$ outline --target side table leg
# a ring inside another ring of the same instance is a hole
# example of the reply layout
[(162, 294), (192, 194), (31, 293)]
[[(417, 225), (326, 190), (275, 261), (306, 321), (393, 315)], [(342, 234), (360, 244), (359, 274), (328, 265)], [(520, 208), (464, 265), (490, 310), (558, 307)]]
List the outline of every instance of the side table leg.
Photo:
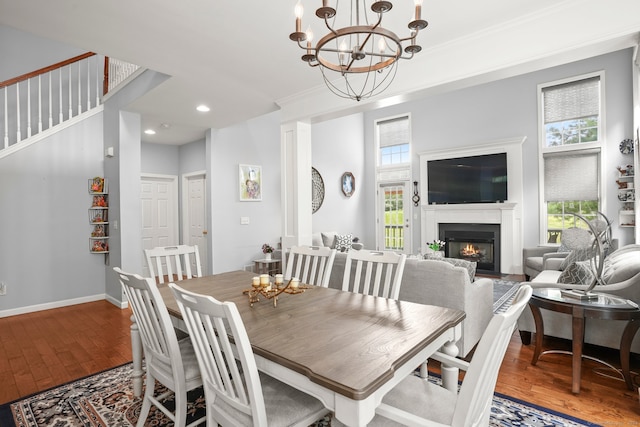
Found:
[(625, 328), (621, 339), (620, 350), (620, 356), (622, 373), (626, 384), (629, 390), (633, 390), (634, 386), (631, 380), (630, 371), (630, 348), (637, 331), (640, 327), (640, 322), (636, 319), (631, 319)]
[(139, 330), (133, 314), (131, 317), (131, 328), (130, 326), (132, 350), (133, 368), (132, 376), (133, 388), (133, 393), (135, 397), (140, 397), (142, 394), (142, 379), (143, 375), (142, 364), (142, 345)]
[[(457, 367), (447, 366), (443, 364), (441, 367), (442, 384), (444, 388), (451, 391), (456, 392), (458, 387), (459, 370)], [(452, 357), (457, 357), (459, 350), (454, 341), (448, 341), (442, 348), (442, 352)]]
[(540, 308), (531, 304), (529, 304), (534, 320), (536, 333), (535, 340), (535, 346), (531, 364), (535, 366), (541, 354), (544, 335), (544, 329), (543, 320), (541, 314)]
[(585, 324), (584, 311), (582, 307), (575, 306), (573, 309), (572, 318), (572, 392), (576, 394), (580, 394), (581, 378), (581, 371), (584, 335), (584, 328)]

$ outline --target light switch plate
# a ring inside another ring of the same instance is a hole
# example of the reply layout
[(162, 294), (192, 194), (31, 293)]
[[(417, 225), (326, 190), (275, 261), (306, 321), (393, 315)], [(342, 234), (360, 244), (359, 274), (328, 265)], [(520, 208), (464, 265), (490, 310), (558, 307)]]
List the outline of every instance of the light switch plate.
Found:
[(250, 222), (249, 217), (241, 217), (240, 220), (240, 224), (243, 225), (248, 225)]

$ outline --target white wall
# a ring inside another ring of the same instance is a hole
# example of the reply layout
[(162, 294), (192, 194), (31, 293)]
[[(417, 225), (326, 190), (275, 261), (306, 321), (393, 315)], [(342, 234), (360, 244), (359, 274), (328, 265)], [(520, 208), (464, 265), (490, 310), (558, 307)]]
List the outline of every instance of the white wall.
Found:
[[(375, 242), (363, 239), (365, 228), (362, 220), (367, 214), (364, 209), (364, 201), (366, 197), (367, 185), (372, 184), (365, 179), (365, 161), (363, 117), (361, 113), (314, 125), (311, 129), (312, 141), (312, 165), (316, 168), (323, 178), (325, 189), (325, 197), (322, 205), (312, 217), (314, 233), (325, 231), (335, 231), (342, 234), (352, 233), (354, 237), (359, 237), (366, 247), (374, 247)], [(344, 172), (351, 172), (355, 179), (355, 190), (352, 197), (348, 198), (342, 193), (341, 178)]]

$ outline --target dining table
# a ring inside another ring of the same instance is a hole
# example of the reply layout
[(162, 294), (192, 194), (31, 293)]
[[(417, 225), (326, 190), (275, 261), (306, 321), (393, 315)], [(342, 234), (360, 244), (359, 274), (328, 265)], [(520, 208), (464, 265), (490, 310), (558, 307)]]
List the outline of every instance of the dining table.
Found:
[[(458, 351), (455, 342), (461, 337), (461, 324), (466, 314), (459, 310), (395, 300), (321, 287), (300, 285), (304, 292), (280, 294), (275, 305), (271, 299), (260, 296), (258, 302), (251, 303), (245, 291), (252, 289), (252, 278), (256, 274), (245, 271), (232, 271), (224, 273), (179, 281), (175, 283), (186, 290), (210, 296), (220, 301), (230, 301), (236, 304), (250, 340), (259, 370), (319, 399), (336, 418), (348, 426), (365, 426), (375, 416), (375, 410), (386, 393), (425, 362), (437, 350), (456, 356)], [(134, 363), (134, 391), (142, 393), (142, 348), (135, 327), (132, 323), (132, 344)], [(160, 286), (159, 290), (176, 327), (186, 331), (178, 305), (168, 286)], [(458, 369), (442, 366), (443, 382), (449, 389), (456, 389), (458, 382)]]

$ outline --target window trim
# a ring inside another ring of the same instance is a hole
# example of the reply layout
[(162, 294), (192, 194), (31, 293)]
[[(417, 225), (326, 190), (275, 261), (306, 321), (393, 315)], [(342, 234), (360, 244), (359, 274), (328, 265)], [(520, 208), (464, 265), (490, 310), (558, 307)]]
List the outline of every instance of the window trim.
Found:
[[(564, 152), (594, 150), (599, 150), (599, 182), (598, 187), (599, 201), (599, 209), (606, 205), (606, 195), (604, 191), (605, 180), (604, 166), (606, 162), (606, 137), (605, 133), (606, 123), (605, 101), (606, 97), (606, 79), (604, 70), (593, 72), (569, 77), (549, 82), (537, 84), (538, 132), (538, 150), (539, 220), (539, 244), (543, 246), (558, 246), (559, 244), (548, 244), (546, 238), (548, 229), (547, 218), (547, 204), (545, 200), (544, 155)], [(600, 77), (599, 124), (598, 141), (592, 142), (551, 147), (546, 147), (546, 137), (544, 117), (543, 89), (586, 79), (595, 77)]]

